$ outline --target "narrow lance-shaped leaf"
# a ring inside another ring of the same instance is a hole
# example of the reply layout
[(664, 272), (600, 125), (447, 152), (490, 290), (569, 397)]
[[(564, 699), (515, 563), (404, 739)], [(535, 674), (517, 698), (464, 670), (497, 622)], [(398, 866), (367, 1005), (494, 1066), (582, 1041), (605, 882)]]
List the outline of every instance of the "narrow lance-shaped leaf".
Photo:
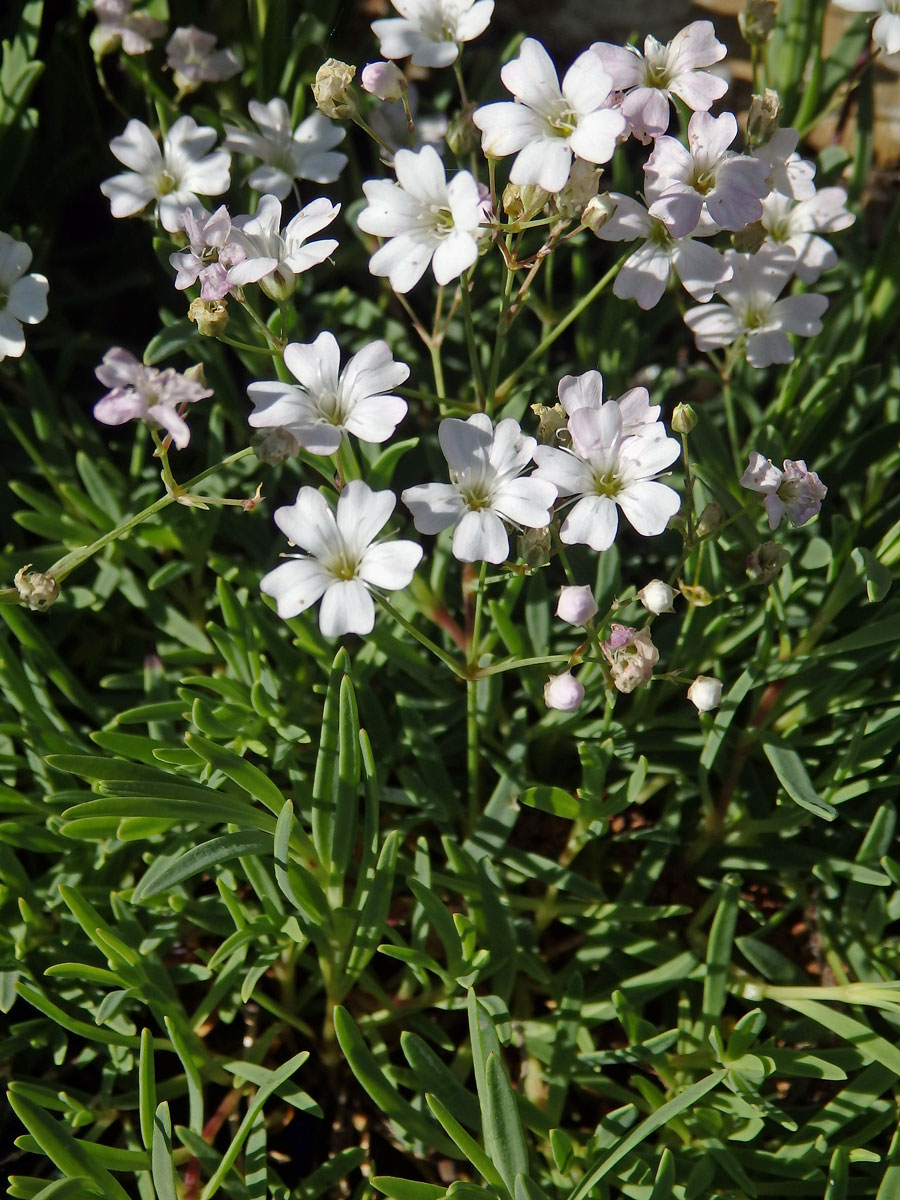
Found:
[(313, 786), (313, 804), (312, 819), (313, 839), (318, 856), (330, 877), (334, 874), (335, 868), (333, 860), (334, 835), (340, 766), (339, 759), (341, 703), (341, 680), (349, 668), (349, 657), (342, 647), (334, 658), (325, 700)]
[(487, 1102), (484, 1113), (484, 1134), (485, 1148), (500, 1172), (508, 1189), (514, 1191), (517, 1176), (528, 1174), (528, 1156), (524, 1133), (519, 1116), (515, 1095), (501, 1060), (497, 1054), (491, 1052), (486, 1063), (486, 1092)]
[(158, 1200), (177, 1200), (178, 1196), (175, 1171), (172, 1154), (172, 1128), (167, 1102), (161, 1102), (156, 1110), (153, 1121), (151, 1155), (151, 1173), (154, 1187)]

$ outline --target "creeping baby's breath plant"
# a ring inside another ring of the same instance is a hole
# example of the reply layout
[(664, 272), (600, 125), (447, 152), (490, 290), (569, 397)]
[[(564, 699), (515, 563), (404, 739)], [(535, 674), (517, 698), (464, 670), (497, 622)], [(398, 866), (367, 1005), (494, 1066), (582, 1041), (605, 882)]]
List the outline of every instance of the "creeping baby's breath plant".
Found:
[(895, 77), (896, 4), (750, 0), (732, 42), (714, 14), (672, 4), (672, 25), (621, 40), (610, 5), (595, 5), (578, 46), (560, 44), (560, 14), (524, 14), (515, 39), (490, 0), (394, 0), (377, 5), (95, 0), (62, 7), (18, 0), (0, 15), (0, 426), (10, 493), (0, 593), (0, 1042), (9, 1095), (0, 1126), (10, 1196), (24, 1200), (318, 1200), (572, 1200), (900, 1196), (897, 793), (900, 374), (893, 337), (900, 311), (897, 208), (878, 110)]

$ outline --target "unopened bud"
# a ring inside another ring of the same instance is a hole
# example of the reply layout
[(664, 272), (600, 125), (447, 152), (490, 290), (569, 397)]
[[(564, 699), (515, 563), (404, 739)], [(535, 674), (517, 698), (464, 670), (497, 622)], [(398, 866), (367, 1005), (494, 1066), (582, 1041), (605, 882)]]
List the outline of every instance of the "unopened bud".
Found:
[(723, 688), (722, 682), (712, 677), (700, 675), (696, 678), (689, 687), (687, 694), (688, 699), (693, 703), (699, 712), (707, 712), (719, 706)]
[(709, 591), (704, 587), (700, 585), (688, 585), (679, 579), (679, 587), (682, 594), (688, 602), (690, 604), (697, 607), (706, 607), (713, 603), (713, 597)]
[(327, 117), (338, 120), (348, 119), (355, 114), (357, 106), (351, 90), (351, 84), (356, 72), (355, 66), (330, 58), (318, 69), (312, 89), (318, 110)]
[(724, 523), (726, 519), (725, 511), (717, 501), (711, 501), (705, 506), (700, 515), (696, 528), (696, 533), (699, 538), (707, 537), (716, 532)]
[(544, 566), (550, 561), (550, 552), (551, 544), (549, 527), (541, 528), (526, 528), (518, 535), (517, 542), (518, 554), (530, 569), (535, 569)]
[(659, 579), (653, 579), (638, 592), (638, 597), (641, 603), (647, 611), (654, 615), (658, 615), (665, 612), (674, 612), (673, 602), (676, 592), (670, 585)]
[(267, 297), (277, 304), (281, 304), (288, 300), (294, 294), (297, 284), (297, 277), (290, 268), (285, 268), (280, 265), (275, 270), (264, 276), (259, 281), (260, 288)]
[(481, 133), (474, 123), (472, 118), (477, 105), (470, 103), (464, 107), (452, 117), (448, 125), (445, 136), (445, 140), (448, 147), (457, 158), (464, 157), (477, 150), (480, 144)]
[(745, 9), (738, 14), (738, 22), (744, 39), (752, 46), (760, 46), (767, 42), (775, 26), (777, 15), (777, 0), (748, 0)]
[(673, 411), (671, 422), (671, 427), (674, 432), (681, 434), (689, 434), (696, 426), (698, 422), (698, 416), (691, 405), (683, 403), (678, 403)]
[(748, 573), (758, 582), (764, 585), (768, 585), (776, 579), (790, 558), (789, 552), (783, 547), (772, 541), (766, 541), (747, 557), (746, 564)]
[(572, 712), (576, 711), (584, 699), (585, 691), (583, 685), (578, 682), (570, 672), (566, 672), (559, 675), (550, 676), (544, 687), (544, 701), (548, 708), (564, 712)]
[(46, 611), (55, 601), (59, 595), (59, 585), (56, 579), (48, 573), (30, 572), (31, 563), (18, 570), (14, 578), (14, 583), (19, 595), (20, 603), (24, 606), (34, 611)]
[(594, 196), (589, 200), (584, 209), (581, 218), (582, 224), (596, 234), (602, 227), (606, 225), (615, 213), (617, 208), (617, 202), (607, 193), (607, 194)]
[(300, 446), (298, 441), (290, 431), (283, 427), (272, 427), (256, 432), (251, 438), (250, 443), (254, 453), (260, 462), (270, 465), (277, 465), (294, 456), (299, 452)]
[(393, 102), (401, 98), (408, 90), (408, 83), (403, 73), (393, 62), (377, 61), (364, 66), (360, 75), (360, 83), (363, 89), (383, 101)]
[(561, 588), (556, 614), (560, 619), (575, 626), (584, 626), (598, 613), (598, 607), (590, 587), (586, 585), (578, 586), (572, 585)]
[(767, 231), (761, 221), (757, 221), (732, 234), (732, 244), (735, 250), (740, 253), (753, 254), (761, 247), (767, 236)]
[[(566, 445), (568, 441), (567, 420), (567, 415), (560, 402), (551, 407), (537, 403), (531, 405), (531, 410), (537, 416), (539, 424), (537, 434), (538, 439), (541, 443), (558, 447), (562, 443)], [(559, 435), (565, 434), (564, 438)]]
[(775, 90), (767, 88), (762, 95), (753, 94), (749, 109), (747, 123), (747, 134), (749, 142), (755, 146), (767, 143), (772, 137), (779, 125), (781, 106), (778, 94)]
[(501, 200), (504, 211), (511, 221), (517, 221), (531, 217), (544, 208), (551, 195), (536, 185), (531, 184), (521, 185), (509, 183), (504, 189)]
[(198, 298), (193, 300), (190, 305), (188, 311), (188, 319), (197, 324), (198, 331), (202, 336), (217, 337), (225, 331), (230, 319), (225, 300), (203, 300)]
[(551, 196), (551, 207), (563, 218), (581, 217), (586, 207), (592, 199), (596, 197), (601, 170), (585, 160), (576, 158), (573, 163), (569, 178), (561, 191)]

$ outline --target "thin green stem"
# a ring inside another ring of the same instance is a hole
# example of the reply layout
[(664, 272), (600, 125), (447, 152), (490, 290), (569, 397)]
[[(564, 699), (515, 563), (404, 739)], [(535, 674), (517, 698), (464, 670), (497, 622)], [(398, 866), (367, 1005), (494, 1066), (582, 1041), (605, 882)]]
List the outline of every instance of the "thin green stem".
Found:
[(240, 341), (224, 334), (217, 334), (216, 340), (241, 351), (269, 356), (280, 357), (283, 352), (278, 349), (264, 347), (245, 342)]
[(475, 827), (480, 811), (480, 729), (478, 707), (478, 680), (470, 674), (477, 668), (480, 655), (482, 621), (487, 563), (482, 562), (476, 587), (474, 612), (467, 654), (467, 663), (470, 675), (467, 681), (467, 718), (466, 723), (467, 739), (468, 813), (468, 826), (470, 833)]
[[(507, 319), (514, 288), (514, 274), (507, 264), (503, 291), (488, 379), (485, 397), (486, 412), (492, 414), (500, 397), (497, 389), (504, 340), (507, 330)], [(509, 236), (506, 240), (508, 251), (513, 240)]]
[(610, 269), (554, 326), (535, 348), (497, 388), (495, 394), (496, 403), (504, 401), (518, 380), (532, 365), (544, 355), (549, 348), (583, 313), (615, 278), (631, 251), (629, 249)]
[(472, 370), (478, 408), (483, 411), (485, 398), (484, 387), (484, 381), (478, 351), (469, 287), (471, 276), (471, 271), (465, 273), (460, 281), (460, 289), (469, 357)]
[(468, 680), (469, 676), (468, 670), (451, 655), (445, 651), (419, 630), (396, 610), (385, 597), (376, 594), (376, 598), (388, 614), (404, 629), (413, 636), (416, 640), (450, 668), (453, 673), (460, 679)]

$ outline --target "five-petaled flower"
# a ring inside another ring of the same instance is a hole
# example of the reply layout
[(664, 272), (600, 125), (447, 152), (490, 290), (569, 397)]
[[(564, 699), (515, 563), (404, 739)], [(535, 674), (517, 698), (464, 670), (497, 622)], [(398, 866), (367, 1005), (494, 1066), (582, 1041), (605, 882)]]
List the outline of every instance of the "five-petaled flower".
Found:
[(276, 427), (286, 429), (300, 446), (318, 455), (330, 455), (337, 451), (345, 434), (352, 433), (362, 441), (380, 444), (390, 438), (407, 411), (406, 401), (390, 392), (409, 377), (409, 367), (404, 363), (394, 361), (389, 346), (383, 341), (372, 342), (357, 353), (340, 370), (340, 350), (333, 334), (325, 330), (310, 344), (291, 343), (284, 350), (284, 362), (299, 383), (294, 385), (276, 380), (251, 383), (248, 393), (256, 408), (249, 418), (250, 425), (256, 428)]
[(108, 351), (95, 371), (96, 377), (111, 390), (94, 405), (93, 415), (99, 422), (110, 425), (120, 425), (132, 419), (140, 419), (152, 427), (162, 427), (171, 437), (177, 449), (182, 449), (189, 444), (190, 431), (179, 410), (184, 405), (212, 396), (212, 390), (172, 368), (162, 370), (144, 365), (125, 349), (115, 347)]
[(259, 132), (246, 131), (229, 123), (225, 125), (225, 148), (260, 159), (262, 164), (253, 170), (248, 179), (250, 186), (259, 192), (274, 195), (281, 201), (286, 198), (295, 180), (309, 180), (322, 184), (335, 181), (348, 160), (345, 154), (333, 150), (346, 136), (343, 128), (318, 112), (312, 113), (293, 131), (289, 110), (284, 100), (276, 98), (265, 104), (252, 100), (248, 104), (249, 113)]
[(770, 529), (774, 530), (780, 523), (785, 514), (794, 526), (802, 526), (814, 518), (821, 509), (827, 490), (816, 473), (809, 471), (804, 460), (784, 460), (782, 471), (756, 450), (750, 453), (748, 466), (740, 480), (742, 486), (763, 495)]
[(372, 29), (379, 41), (381, 52), (386, 59), (400, 59), (410, 55), (413, 66), (445, 67), (455, 62), (459, 54), (460, 44), (478, 37), (487, 28), (494, 8), (494, 0), (392, 0), (392, 5), (401, 17), (372, 21)]
[(166, 231), (172, 233), (180, 231), (183, 212), (187, 207), (199, 217), (204, 209), (197, 196), (216, 196), (226, 191), (230, 181), (230, 154), (222, 150), (209, 153), (218, 135), (212, 127), (198, 126), (191, 116), (181, 116), (163, 137), (161, 149), (150, 129), (138, 119), (130, 119), (123, 133), (109, 142), (112, 153), (128, 170), (103, 181), (99, 190), (110, 200), (112, 217), (121, 218), (136, 215), (152, 201), (156, 202), (159, 220)]
[(25, 340), (22, 325), (39, 323), (46, 317), (48, 284), (46, 277), (38, 273), (24, 274), (32, 260), (32, 252), (27, 243), (17, 241), (6, 233), (0, 233), (0, 361), (6, 357), (21, 357), (25, 349)]
[(557, 496), (554, 484), (522, 473), (532, 460), (536, 439), (525, 436), (513, 418), (504, 419), (494, 428), (488, 416), (478, 412), (464, 421), (452, 417), (441, 421), (438, 438), (450, 470), (451, 484), (431, 483), (407, 488), (400, 497), (413, 514), (415, 527), (422, 533), (435, 534), (455, 524), (451, 552), (462, 562), (484, 561), (500, 564), (509, 556), (509, 540), (503, 521), (527, 528), (539, 529), (549, 524), (550, 508)]
[(338, 497), (336, 513), (318, 490), (309, 486), (300, 487), (295, 504), (276, 509), (273, 520), (289, 540), (305, 552), (276, 567), (261, 579), (261, 591), (275, 600), (279, 616), (287, 619), (298, 615), (320, 599), (319, 626), (324, 636), (335, 637), (346, 633), (369, 634), (374, 626), (375, 612), (370, 589), (392, 591), (407, 588), (422, 557), (422, 548), (409, 540), (373, 542), (395, 509), (396, 497), (392, 491), (373, 491), (363, 480), (351, 480)]
[(339, 246), (336, 239), (324, 239), (307, 243), (307, 239), (327, 226), (336, 218), (340, 208), (325, 198), (314, 199), (302, 209), (281, 229), (282, 204), (274, 195), (264, 195), (260, 199), (255, 216), (235, 218), (231, 238), (244, 252), (244, 258), (228, 269), (227, 277), (232, 286), (258, 282), (266, 295), (277, 302), (287, 300), (295, 289), (297, 275), (323, 262)]

